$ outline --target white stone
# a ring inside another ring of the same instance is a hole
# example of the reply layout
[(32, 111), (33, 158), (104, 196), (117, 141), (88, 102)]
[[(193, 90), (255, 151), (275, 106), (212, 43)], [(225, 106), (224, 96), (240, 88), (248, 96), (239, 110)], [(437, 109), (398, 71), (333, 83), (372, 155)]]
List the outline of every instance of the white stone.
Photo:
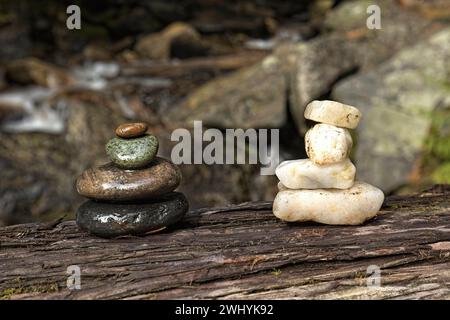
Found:
[(285, 161), (278, 165), (275, 171), (275, 174), (283, 185), (290, 189), (306, 189), (329, 188), (345, 189), (349, 188), (353, 185), (356, 169), (355, 167), (349, 159), (336, 163), (328, 165), (317, 165), (309, 159), (302, 159), (296, 160)]
[(307, 106), (304, 113), (304, 118), (312, 120), (318, 122), (352, 129), (356, 128), (362, 116), (361, 112), (357, 108), (337, 102), (328, 100), (318, 101), (320, 100), (315, 100), (310, 103)]
[(324, 224), (339, 225), (358, 225), (375, 216), (381, 207), (384, 200), (384, 195), (381, 190), (367, 183), (356, 181), (353, 187), (345, 190), (329, 189), (301, 190), (285, 190), (278, 193), (273, 204), (273, 212), (275, 216), (282, 220), (290, 222), (313, 221)]
[(305, 139), (305, 148), (309, 158), (315, 163), (320, 165), (336, 163), (342, 161), (348, 157), (353, 144), (351, 136), (348, 130), (344, 128), (340, 128), (332, 125), (324, 124), (318, 124), (306, 132)]

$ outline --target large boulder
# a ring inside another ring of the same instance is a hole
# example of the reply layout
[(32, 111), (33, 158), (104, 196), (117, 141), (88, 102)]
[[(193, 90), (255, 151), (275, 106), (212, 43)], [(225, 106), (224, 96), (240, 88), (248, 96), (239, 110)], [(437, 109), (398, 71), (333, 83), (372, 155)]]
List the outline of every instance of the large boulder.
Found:
[(329, 11), (324, 24), (326, 33), (307, 42), (281, 44), (262, 62), (209, 82), (189, 95), (184, 103), (169, 116), (171, 120), (180, 120), (185, 123), (194, 120), (203, 120), (205, 125), (219, 127), (281, 127), (286, 119), (286, 103), (289, 99), (289, 108), (300, 134), (305, 134), (307, 127), (303, 115), (305, 106), (312, 100), (327, 97), (336, 83), (354, 73), (371, 69), (388, 59), (401, 49), (427, 36), (436, 30), (429, 21), (414, 13), (406, 10), (394, 2), (381, 0), (377, 2), (382, 12), (382, 30), (369, 30), (366, 25), (368, 0), (357, 0), (342, 3), (335, 9)]
[(233, 73), (213, 80), (200, 87), (187, 97), (185, 101), (169, 115), (170, 120), (185, 123), (191, 123), (195, 120), (201, 120), (205, 126), (224, 128), (264, 128), (281, 126), (285, 120), (285, 110), (287, 85), (284, 73), (281, 69), (284, 62), (275, 56), (270, 56), (261, 62), (239, 70)]
[(299, 131), (303, 135), (307, 131), (307, 127), (305, 123), (304, 112), (306, 105), (311, 101), (325, 95), (339, 78), (354, 71), (358, 66), (358, 58), (355, 44), (344, 40), (340, 35), (326, 35), (306, 43), (293, 46), (290, 54), (293, 58), (292, 66), (288, 72), (290, 81), (290, 111)]
[[(412, 171), (415, 162), (423, 147), (430, 130), (434, 112), (436, 108), (448, 108), (450, 104), (450, 89), (449, 85), (450, 63), (450, 29), (448, 28), (434, 35), (428, 40), (403, 50), (376, 69), (349, 78), (338, 83), (332, 94), (333, 98), (344, 103), (357, 106), (363, 112), (363, 118), (357, 130), (357, 147), (355, 158), (358, 170), (358, 178), (378, 186), (387, 192), (394, 190), (407, 182)], [(450, 126), (450, 118), (446, 112), (448, 118), (443, 120)]]
[(366, 0), (356, 0), (342, 3), (333, 10), (329, 11), (324, 23), (327, 33), (310, 41), (293, 46), (290, 55), (295, 57), (290, 68), (290, 109), (301, 135), (305, 133), (307, 129), (303, 115), (305, 107), (311, 100), (320, 99), (327, 96), (336, 82), (358, 71), (368, 70), (378, 65), (392, 56), (402, 48), (415, 43), (422, 37), (426, 37), (434, 30), (429, 21), (414, 13), (406, 10), (394, 2), (381, 0), (376, 2), (380, 7), (382, 15), (382, 28), (371, 30), (366, 27), (367, 7), (371, 4)]

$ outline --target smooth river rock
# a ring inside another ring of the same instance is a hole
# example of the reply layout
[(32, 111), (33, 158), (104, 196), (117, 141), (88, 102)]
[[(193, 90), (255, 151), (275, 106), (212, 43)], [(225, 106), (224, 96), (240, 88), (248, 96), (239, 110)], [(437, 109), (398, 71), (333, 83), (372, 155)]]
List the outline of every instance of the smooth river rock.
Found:
[(341, 127), (352, 129), (356, 128), (362, 116), (361, 112), (356, 108), (352, 106), (340, 103), (335, 101), (325, 100), (321, 101), (315, 100), (310, 103), (307, 106), (304, 113), (304, 118), (315, 121), (320, 123), (324, 123)]
[(158, 140), (155, 136), (148, 134), (137, 138), (127, 139), (116, 137), (110, 140), (106, 145), (106, 151), (112, 162), (119, 167), (125, 169), (135, 169), (142, 168), (149, 164), (155, 157), (158, 151)]
[(90, 168), (84, 171), (81, 176), (77, 179), (76, 187), (79, 194), (86, 197), (97, 200), (120, 201), (125, 201), (154, 198), (174, 190), (179, 184), (181, 180), (181, 174), (178, 168), (169, 161), (159, 157), (156, 157), (149, 167), (138, 170), (123, 170), (110, 163), (104, 165), (96, 168)]
[(350, 153), (353, 144), (351, 136), (348, 130), (344, 128), (340, 128), (332, 125), (324, 124), (318, 124), (306, 132), (305, 139), (305, 147), (308, 157), (315, 163), (320, 165), (336, 163), (342, 161), (348, 157)]
[(283, 185), (290, 189), (306, 189), (329, 188), (346, 189), (353, 186), (356, 169), (355, 167), (349, 159), (336, 163), (328, 165), (317, 165), (309, 159), (300, 159), (298, 160), (293, 160), (285, 161), (278, 165), (275, 172), (277, 177)]
[(273, 211), (275, 216), (282, 220), (289, 222), (293, 222), (312, 221), (325, 224), (338, 225), (358, 225), (375, 216), (381, 207), (384, 200), (384, 195), (381, 190), (367, 183), (356, 181), (352, 188), (344, 190), (332, 189), (300, 190), (286, 190), (278, 192), (273, 204)]
[(149, 126), (145, 123), (124, 123), (126, 124), (122, 124), (116, 128), (115, 132), (118, 137), (125, 138), (133, 138), (141, 136), (145, 134)]
[(129, 204), (123, 204), (99, 202), (90, 200), (82, 204), (77, 211), (76, 223), (81, 229), (97, 236), (108, 238), (129, 235), (139, 235), (163, 229), (163, 228), (179, 221), (185, 214), (188, 210), (189, 205), (185, 196), (181, 193), (174, 192), (166, 194), (157, 200), (145, 202)]

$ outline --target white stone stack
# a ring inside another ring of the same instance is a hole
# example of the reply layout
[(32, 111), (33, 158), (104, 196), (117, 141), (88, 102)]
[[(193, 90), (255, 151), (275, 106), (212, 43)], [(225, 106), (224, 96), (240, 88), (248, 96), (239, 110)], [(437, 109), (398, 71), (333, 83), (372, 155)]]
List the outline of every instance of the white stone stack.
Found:
[(384, 195), (381, 190), (369, 184), (355, 180), (356, 169), (349, 157), (353, 142), (348, 129), (356, 128), (361, 118), (361, 113), (357, 108), (337, 102), (325, 100), (326, 101), (313, 101), (307, 106), (304, 114), (305, 118), (319, 122), (305, 134), (305, 147), (309, 159), (290, 160), (282, 162), (276, 169), (276, 174), (280, 181), (278, 185), (279, 191), (274, 201), (273, 210), (275, 216), (285, 221), (313, 221), (326, 224), (341, 225), (358, 225), (375, 216), (379, 210), (384, 200)]

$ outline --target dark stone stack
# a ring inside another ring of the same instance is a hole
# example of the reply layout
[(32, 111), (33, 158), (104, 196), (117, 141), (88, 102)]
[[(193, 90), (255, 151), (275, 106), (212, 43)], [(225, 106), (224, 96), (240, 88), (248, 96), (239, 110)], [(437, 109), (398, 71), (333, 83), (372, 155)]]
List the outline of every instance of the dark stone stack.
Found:
[(188, 201), (182, 193), (173, 192), (178, 186), (181, 180), (181, 174), (178, 168), (168, 160), (156, 156), (158, 149), (158, 139), (154, 136), (147, 133), (147, 125), (143, 123), (122, 124), (117, 128), (115, 137), (106, 144), (106, 151), (112, 162), (101, 166), (85, 170), (76, 182), (77, 193), (90, 199), (79, 207), (76, 220), (79, 227), (92, 234), (102, 237), (115, 237), (127, 235), (140, 235), (159, 231), (180, 220), (188, 210)]

